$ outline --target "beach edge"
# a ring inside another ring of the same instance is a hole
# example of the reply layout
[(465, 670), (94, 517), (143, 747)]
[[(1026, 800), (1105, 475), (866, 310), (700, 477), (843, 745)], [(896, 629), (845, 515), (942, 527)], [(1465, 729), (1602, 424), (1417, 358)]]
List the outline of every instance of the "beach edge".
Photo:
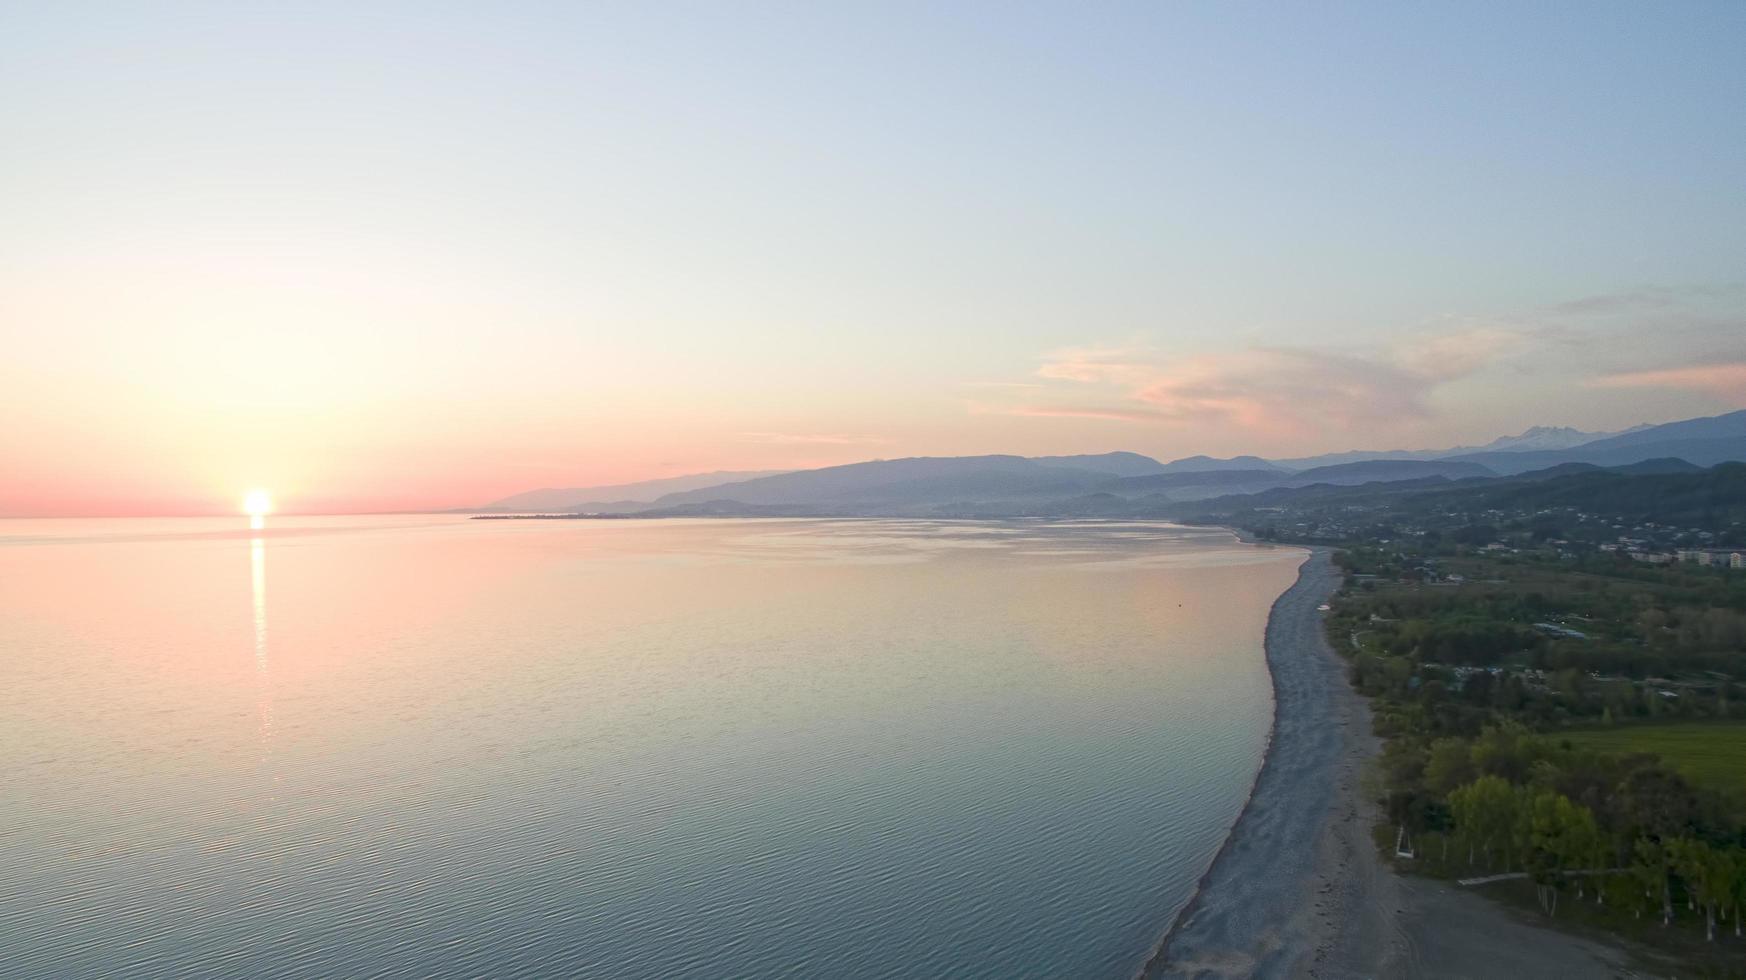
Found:
[[(1320, 611), (1342, 580), (1326, 547), (1284, 546), (1305, 552), (1295, 581), (1273, 602), (1265, 629), (1264, 654), (1273, 689), (1273, 716), (1261, 765), (1235, 821), (1195, 889), (1136, 976), (1140, 978), (1322, 975), (1361, 975), (1376, 972), (1400, 948), (1399, 935), (1387, 912), (1398, 906), (1388, 894), (1394, 884), (1368, 838), (1373, 819), (1360, 784), (1364, 767), (1377, 751), (1367, 703), (1348, 685), (1344, 664), (1327, 644)], [(1227, 528), (1243, 543), (1266, 547), (1247, 534)]]

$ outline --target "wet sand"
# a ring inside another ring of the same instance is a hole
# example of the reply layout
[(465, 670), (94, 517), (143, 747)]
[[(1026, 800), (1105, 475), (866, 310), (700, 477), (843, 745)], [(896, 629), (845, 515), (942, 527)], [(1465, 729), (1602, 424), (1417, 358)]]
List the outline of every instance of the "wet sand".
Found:
[(1327, 549), (1311, 549), (1296, 583), (1274, 603), (1266, 630), (1266, 655), (1275, 686), (1275, 719), (1268, 753), (1246, 806), (1192, 900), (1141, 974), (1146, 978), (1299, 977), (1482, 977), (1506, 975), (1546, 977), (1632, 976), (1621, 951), (1534, 926), (1493, 902), (1443, 882), (1398, 876), (1383, 863), (1369, 836), (1378, 814), (1359, 784), (1366, 765), (1379, 749), (1366, 701), (1348, 686), (1344, 663), (1327, 645), (1318, 608), (1340, 584)]

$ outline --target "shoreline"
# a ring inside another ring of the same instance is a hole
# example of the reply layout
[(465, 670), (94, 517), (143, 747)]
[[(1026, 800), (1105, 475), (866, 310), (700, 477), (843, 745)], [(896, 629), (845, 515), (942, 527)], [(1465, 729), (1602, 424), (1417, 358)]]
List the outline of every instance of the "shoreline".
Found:
[[(1371, 833), (1381, 814), (1362, 785), (1365, 770), (1382, 745), (1372, 732), (1370, 704), (1348, 684), (1346, 663), (1328, 644), (1319, 609), (1342, 584), (1329, 547), (1278, 545), (1307, 551), (1296, 581), (1277, 598), (1269, 612), (1263, 647), (1274, 690), (1274, 715), (1261, 767), (1225, 841), (1137, 977), (1141, 980), (1161, 978), (1316, 977), (1645, 976), (1625, 948), (1550, 929), (1465, 887), (1396, 871), (1382, 859)], [(1262, 544), (1243, 532), (1232, 531), (1244, 543)]]
[(1262, 762), (1243, 807), (1191, 897), (1138, 975), (1143, 978), (1323, 975), (1365, 975), (1377, 973), (1400, 945), (1386, 916), (1395, 904), (1379, 893), (1390, 885), (1368, 838), (1370, 824), (1358, 782), (1364, 765), (1378, 749), (1370, 730), (1368, 705), (1346, 684), (1344, 663), (1327, 646), (1318, 607), (1329, 599), (1341, 581), (1327, 548), (1307, 548), (1296, 579), (1274, 602), (1267, 620), (1264, 648), (1274, 696), (1273, 717)]

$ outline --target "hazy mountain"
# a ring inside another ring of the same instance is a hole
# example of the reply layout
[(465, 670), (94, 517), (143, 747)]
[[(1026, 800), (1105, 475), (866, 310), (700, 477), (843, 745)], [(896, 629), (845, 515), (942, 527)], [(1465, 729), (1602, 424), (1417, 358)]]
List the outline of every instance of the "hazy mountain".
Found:
[(1691, 419), (1658, 425), (1641, 427), (1594, 442), (1586, 444), (1586, 448), (1608, 450), (1620, 447), (1682, 441), (1699, 441), (1746, 438), (1746, 409), (1715, 416)]
[(1174, 473), (1186, 472), (1239, 471), (1280, 471), (1281, 467), (1259, 457), (1248, 455), (1243, 455), (1222, 459), (1201, 455), (1197, 455), (1175, 460), (1162, 466), (1159, 471)]
[[(1380, 460), (1428, 460), (1449, 458), (1487, 452), (1559, 451), (1619, 435), (1623, 433), (1587, 432), (1568, 427), (1533, 426), (1518, 435), (1500, 437), (1482, 446), (1464, 446), (1445, 449), (1389, 450), (1357, 450), (1307, 457), (1272, 460), (1275, 464), (1292, 469), (1303, 469), (1356, 462)], [(1635, 432), (1648, 427), (1639, 426), (1624, 432)]]
[(1453, 481), (1440, 478), (1342, 487), (1323, 484), (1298, 488), (1276, 488), (1259, 494), (1224, 497), (1171, 507), (1173, 517), (1218, 521), (1229, 520), (1263, 507), (1304, 508), (1329, 513), (1364, 512), (1368, 520), (1398, 519), (1399, 515), (1453, 510), (1469, 512), (1564, 507), (1618, 513), (1628, 519), (1719, 526), (1746, 518), (1746, 463), (1727, 463), (1708, 468), (1685, 468), (1681, 461), (1653, 460), (1650, 464), (1605, 468), (1571, 462), (1510, 477)]
[(549, 488), (527, 491), (486, 504), (478, 510), (505, 512), (564, 512), (578, 510), (625, 510), (627, 504), (649, 503), (668, 493), (678, 492), (776, 474), (784, 471), (721, 471), (613, 485), (576, 488)]
[(993, 455), (968, 457), (923, 457), (865, 462), (790, 473), (665, 495), (656, 502), (662, 509), (718, 501), (730, 501), (750, 506), (805, 505), (835, 512), (863, 511), (979, 500), (997, 500), (1086, 491), (1110, 480), (1110, 474), (1039, 462), (1019, 456)]
[(1516, 436), (1500, 437), (1481, 447), (1464, 447), (1449, 451), (1444, 455), (1451, 455), (1485, 451), (1527, 451), (1567, 449), (1613, 436), (1618, 433), (1586, 432), (1569, 427), (1533, 426)]
[(1250, 493), (1281, 485), (1291, 475), (1281, 470), (1271, 468), (1239, 470), (1210, 470), (1164, 473), (1120, 479), (1105, 485), (1103, 491), (1125, 496), (1156, 493), (1165, 495), (1172, 501), (1189, 501), (1235, 493)]
[[(550, 488), (528, 491), (489, 503), (473, 510), (506, 513), (591, 511), (625, 513), (643, 511), (665, 496), (792, 473), (785, 470), (723, 471), (622, 484), (575, 488)], [(1156, 460), (1137, 453), (1118, 451), (1099, 454), (1036, 457), (1027, 460), (1038, 468), (1075, 471), (1078, 475), (1070, 480), (1041, 480), (1042, 485), (1077, 487), (1097, 482), (1093, 477), (1116, 478), (1163, 472), (1164, 466)], [(661, 502), (664, 507), (694, 502), (699, 498), (687, 496)], [(1006, 489), (1026, 493), (1024, 480)], [(1024, 459), (1019, 457), (963, 457), (959, 459)], [(703, 499), (720, 499), (730, 495), (702, 494)]]
[(1450, 458), (1486, 465), (1504, 474), (1522, 473), (1570, 462), (1583, 462), (1605, 467), (1616, 467), (1661, 458), (1675, 458), (1704, 468), (1724, 462), (1746, 460), (1746, 409), (1718, 416), (1687, 420), (1641, 428), (1558, 451), (1478, 452)]
[(1031, 457), (1032, 461), (1045, 466), (1093, 471), (1120, 477), (1138, 476), (1163, 472), (1169, 468), (1153, 458), (1132, 452), (1118, 451), (1103, 454)]
[(1552, 479), (1565, 476), (1596, 472), (1605, 472), (1605, 468), (1588, 463), (1568, 462), (1559, 464), (1543, 469), (1529, 471), (1516, 475), (1515, 479), (1528, 480), (1535, 480)]
[(1298, 487), (1320, 484), (1349, 485), (1440, 478), (1451, 480), (1499, 475), (1494, 471), (1478, 463), (1437, 460), (1414, 460), (1401, 459), (1360, 461), (1311, 468), (1291, 475), (1281, 485)]
[(1351, 485), (1392, 481), (1444, 481), (1496, 475), (1489, 469), (1473, 463), (1438, 461), (1371, 461), (1325, 467), (1293, 474), (1276, 469), (1192, 470), (1112, 478), (1108, 474), (1015, 456), (982, 456), (883, 460), (785, 474), (666, 495), (652, 505), (651, 513), (679, 515), (726, 514), (796, 514), (974, 516), (1160, 516), (1168, 504), (1314, 484)]
[(1705, 468), (1679, 458), (1656, 458), (1612, 468), (1612, 472), (1630, 475), (1659, 474), (1676, 474), (1702, 472)]
[(1710, 466), (1736, 459), (1746, 459), (1746, 410), (1718, 416), (1660, 424), (1647, 424), (1616, 433), (1597, 433), (1558, 426), (1536, 426), (1518, 435), (1494, 439), (1486, 445), (1456, 449), (1396, 449), (1380, 452), (1363, 451), (1339, 452), (1294, 459), (1275, 459), (1276, 465), (1303, 468), (1369, 461), (1420, 459), (1442, 459), (1482, 465), (1506, 476), (1565, 463), (1590, 463), (1597, 466), (1624, 466), (1650, 459), (1677, 458), (1699, 466)]
[(1382, 460), (1423, 460), (1436, 458), (1438, 451), (1430, 450), (1355, 450), (1331, 453), (1308, 457), (1280, 458), (1268, 460), (1272, 465), (1291, 471), (1298, 471), (1325, 466)]
[(1249, 455), (1220, 459), (1200, 455), (1165, 463), (1131, 452), (1029, 458), (1007, 455), (879, 460), (795, 472), (713, 473), (614, 486), (533, 491), (492, 503), (487, 509), (498, 511), (594, 511), (627, 513), (775, 515), (792, 514), (947, 516), (1160, 516), (1172, 505), (1255, 494), (1252, 504), (1284, 494), (1334, 494), (1368, 486), (1383, 494), (1448, 484), (1460, 486), (1523, 473), (1528, 481), (1556, 479), (1608, 467), (1639, 475), (1677, 475), (1730, 460), (1746, 460), (1746, 410), (1710, 418), (1688, 420), (1603, 436), (1566, 427), (1536, 427), (1470, 450), (1358, 452), (1282, 461), (1294, 465), (1335, 459), (1297, 470)]

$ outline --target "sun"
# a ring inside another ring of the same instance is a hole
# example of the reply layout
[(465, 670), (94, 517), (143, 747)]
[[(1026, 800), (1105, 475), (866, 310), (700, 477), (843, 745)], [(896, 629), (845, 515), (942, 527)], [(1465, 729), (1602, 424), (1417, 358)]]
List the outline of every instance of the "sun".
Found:
[(244, 498), (242, 507), (244, 512), (250, 517), (257, 518), (263, 517), (271, 512), (273, 508), (271, 496), (265, 489), (254, 489), (247, 492)]

